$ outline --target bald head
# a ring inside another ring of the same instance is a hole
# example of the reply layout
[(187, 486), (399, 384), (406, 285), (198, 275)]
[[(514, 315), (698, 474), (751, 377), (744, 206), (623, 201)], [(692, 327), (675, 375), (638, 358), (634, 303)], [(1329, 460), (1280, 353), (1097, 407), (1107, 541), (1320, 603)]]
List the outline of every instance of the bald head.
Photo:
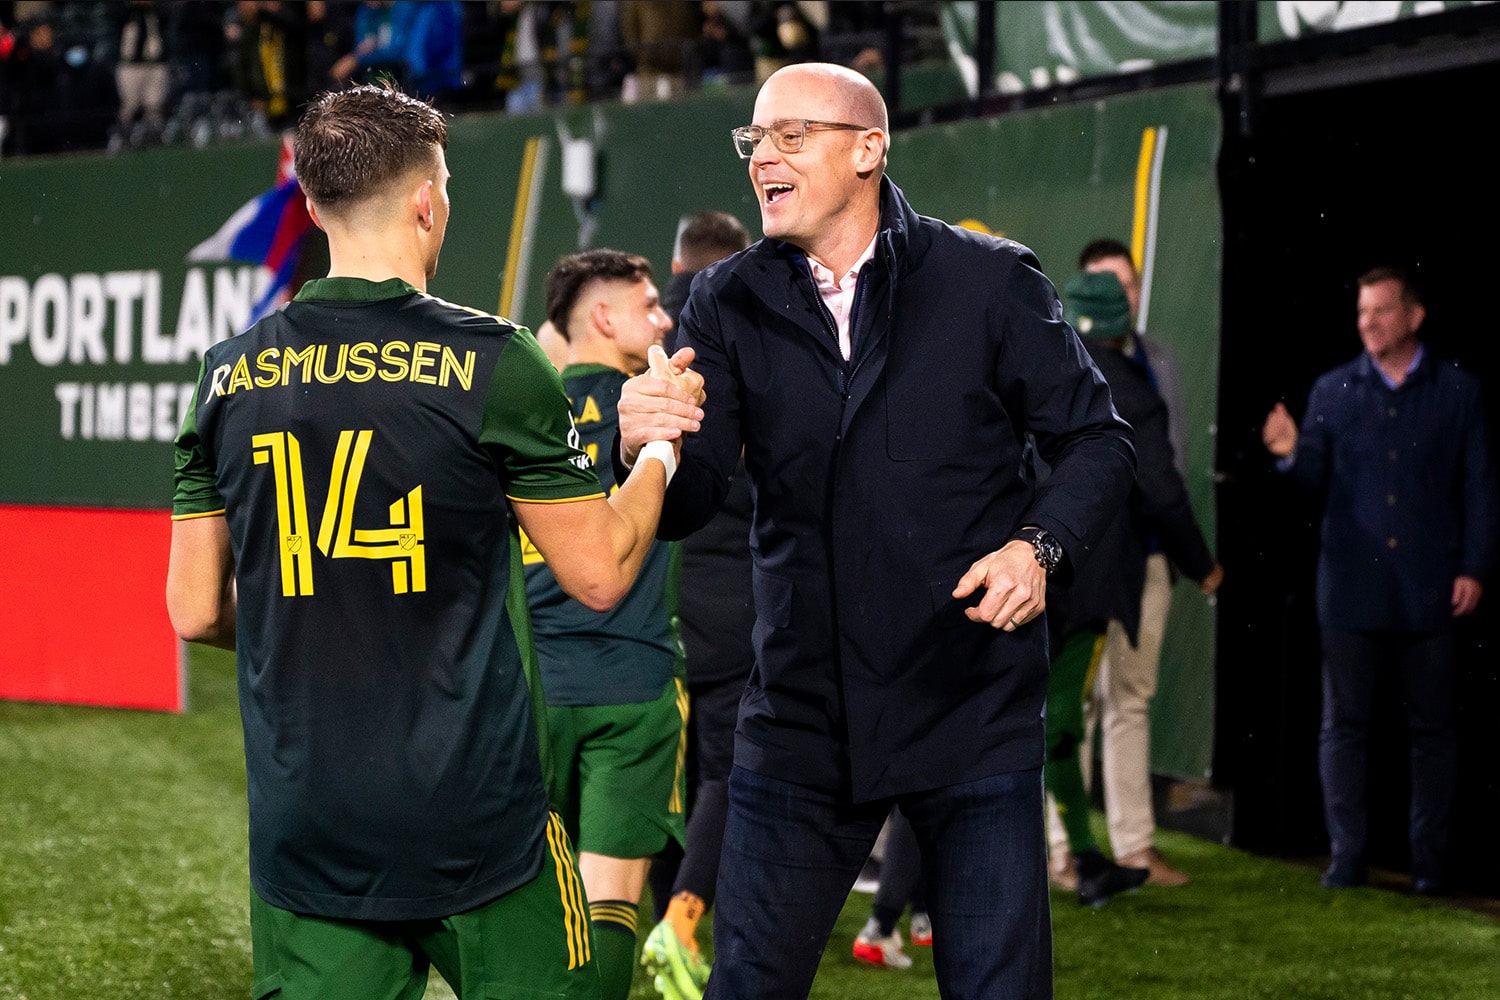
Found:
[(767, 79), (767, 85), (781, 77), (785, 83), (828, 94), (838, 120), (880, 129), (884, 133), (889, 134), (888, 112), (883, 98), (879, 91), (866, 76), (848, 67), (830, 63), (800, 63), (787, 66), (777, 71)]

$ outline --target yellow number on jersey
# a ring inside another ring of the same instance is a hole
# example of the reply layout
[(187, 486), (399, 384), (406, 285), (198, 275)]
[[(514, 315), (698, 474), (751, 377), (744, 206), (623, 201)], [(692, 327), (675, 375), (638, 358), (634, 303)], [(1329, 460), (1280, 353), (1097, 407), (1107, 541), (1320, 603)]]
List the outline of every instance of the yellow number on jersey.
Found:
[(319, 528), (318, 549), (331, 558), (359, 558), (392, 561), (393, 593), (421, 592), (426, 590), (425, 557), (425, 533), (421, 485), (415, 487), (389, 506), (389, 528), (356, 529), (353, 525), (353, 510), (373, 432), (369, 430), (351, 431), (341, 431), (335, 454), (327, 500)]
[(258, 465), (270, 464), (273, 471), (279, 539), (279, 553), (283, 596), (310, 595), (314, 593), (310, 548), (308, 542), (309, 528), (304, 488), (300, 446), (296, 437), (289, 433), (254, 434), (251, 443), (254, 463)]
[[(360, 529), (353, 526), (353, 511), (373, 431), (341, 431), (330, 476), (329, 492), (318, 530), (317, 547), (326, 557), (390, 560), (394, 594), (426, 591), (425, 527), (421, 485), (416, 486), (389, 506), (389, 527)], [(279, 432), (252, 436), (252, 454), (255, 465), (271, 464), (275, 486), (283, 596), (311, 595), (314, 591), (301, 447), (294, 434)]]

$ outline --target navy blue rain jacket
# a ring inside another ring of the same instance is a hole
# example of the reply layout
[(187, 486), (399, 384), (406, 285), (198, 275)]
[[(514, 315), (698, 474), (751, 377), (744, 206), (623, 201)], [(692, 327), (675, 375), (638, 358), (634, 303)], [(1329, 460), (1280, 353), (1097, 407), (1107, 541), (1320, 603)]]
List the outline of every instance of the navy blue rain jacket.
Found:
[[(884, 180), (876, 253), (859, 278), (852, 315), (853, 358), (845, 361), (801, 250), (769, 238), (700, 272), (681, 317), (679, 344), (694, 347), (707, 392), (703, 428), (686, 439), (658, 534), (680, 539), (706, 522), (721, 502), (742, 447), (755, 501), (752, 537), (755, 663), (741, 704), (735, 763), (772, 777), (844, 793), (859, 802), (1041, 766), (1048, 652), (1042, 619), (1009, 634), (964, 617), (982, 593), (958, 602), (950, 594), (972, 562), (1002, 546), (1023, 524), (1040, 524), (1060, 539), (1071, 561), (1082, 560), (1130, 491), (1135, 464), (1129, 426), (1114, 413), (1106, 383), (1062, 317), (1056, 291), (1026, 247), (917, 215), (890, 180)], [(1023, 472), (1022, 452), (1028, 432), (1053, 471), (1040, 485)]]

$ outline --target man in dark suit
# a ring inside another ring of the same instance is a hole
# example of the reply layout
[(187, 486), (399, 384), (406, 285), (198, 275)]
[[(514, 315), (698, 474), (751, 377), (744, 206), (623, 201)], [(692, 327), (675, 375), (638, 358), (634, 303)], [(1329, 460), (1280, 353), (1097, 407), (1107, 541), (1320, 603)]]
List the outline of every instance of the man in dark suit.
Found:
[(1409, 826), (1412, 886), (1419, 895), (1441, 893), (1447, 880), (1444, 863), (1456, 778), (1454, 619), (1474, 612), (1483, 593), (1483, 581), (1494, 565), (1500, 509), (1493, 457), (1488, 447), (1478, 378), (1430, 355), (1417, 336), (1426, 311), (1410, 279), (1399, 269), (1382, 267), (1359, 278), (1358, 328), (1364, 351), (1359, 357), (1321, 376), (1312, 389), (1300, 431), (1283, 404), (1278, 402), (1265, 421), (1262, 439), (1283, 472), (1326, 492), (1317, 575), (1317, 603), (1323, 650), (1323, 716), (1319, 743), (1320, 773), (1332, 857), (1321, 884), (1332, 889), (1361, 885), (1366, 876), (1366, 748), (1377, 677), (1390, 670), (1399, 673), (1411, 739), (1411, 796)]
[[(1043, 706), (1048, 666), (1044, 614), (1049, 573), (1064, 577), (1086, 554), (1130, 490), (1134, 462), (1128, 426), (1113, 412), (1106, 383), (1063, 318), (1055, 291), (1026, 247), (919, 216), (884, 174), (889, 137), (885, 104), (870, 81), (846, 67), (805, 62), (779, 70), (761, 87), (751, 124), (733, 133), (759, 202), (765, 239), (700, 273), (682, 315), (677, 370), (688, 362), (705, 379), (706, 403), (698, 409), (663, 370), (628, 382), (620, 401), (622, 466), (650, 439), (688, 433), (662, 524), (662, 537), (681, 537), (703, 524), (721, 503), (742, 448), (755, 502), (752, 537), (755, 661), (740, 707), (715, 921), (716, 960), (707, 997), (805, 998), (836, 917), (893, 803), (911, 820), (928, 870), (937, 977), (947, 995), (1045, 999), (1053, 994), (1042, 821)], [(1040, 483), (1023, 472), (1022, 450), (1029, 434), (1052, 472)]]

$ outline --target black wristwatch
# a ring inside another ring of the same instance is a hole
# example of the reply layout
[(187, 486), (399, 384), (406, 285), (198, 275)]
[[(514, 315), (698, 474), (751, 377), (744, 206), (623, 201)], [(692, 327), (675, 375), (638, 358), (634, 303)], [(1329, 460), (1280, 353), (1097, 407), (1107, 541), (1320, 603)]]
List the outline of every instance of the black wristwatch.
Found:
[(1013, 537), (1027, 542), (1033, 547), (1035, 558), (1050, 577), (1055, 572), (1061, 563), (1064, 555), (1063, 547), (1053, 534), (1041, 527), (1029, 525), (1020, 529)]

